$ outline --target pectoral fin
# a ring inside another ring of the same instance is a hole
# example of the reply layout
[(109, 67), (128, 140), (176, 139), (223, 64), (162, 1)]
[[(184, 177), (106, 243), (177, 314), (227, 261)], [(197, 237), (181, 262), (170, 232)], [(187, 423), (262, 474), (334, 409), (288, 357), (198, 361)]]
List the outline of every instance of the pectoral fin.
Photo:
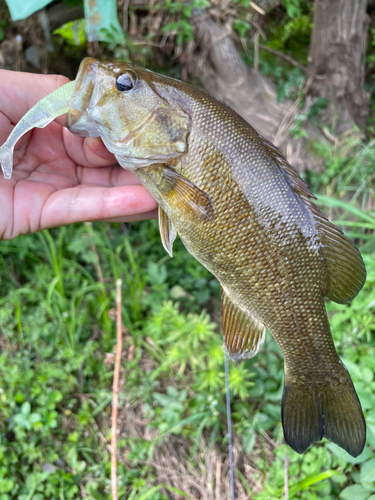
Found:
[(250, 314), (242, 309), (230, 299), (222, 287), (222, 327), (225, 344), (229, 355), (234, 362), (240, 359), (250, 358), (256, 355), (263, 344), (265, 336), (265, 326)]
[(215, 209), (208, 195), (185, 177), (169, 167), (165, 165), (158, 164), (142, 169), (141, 175), (152, 179), (156, 187), (170, 207), (182, 216), (193, 221), (198, 219), (201, 222), (213, 221), (215, 217)]
[(158, 210), (159, 226), (160, 234), (162, 243), (167, 253), (172, 257), (172, 251), (173, 243), (176, 237), (177, 233), (170, 219), (163, 209), (159, 206)]
[(169, 188), (168, 195), (180, 206), (184, 208), (190, 216), (197, 217), (202, 220), (213, 220), (215, 216), (214, 208), (209, 196), (182, 175), (167, 167), (164, 172), (164, 177), (165, 183)]

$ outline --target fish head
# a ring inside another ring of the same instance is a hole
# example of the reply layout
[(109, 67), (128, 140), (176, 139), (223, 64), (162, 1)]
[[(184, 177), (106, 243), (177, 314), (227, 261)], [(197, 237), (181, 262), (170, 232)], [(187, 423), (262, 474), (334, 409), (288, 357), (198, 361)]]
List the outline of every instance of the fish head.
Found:
[(190, 114), (181, 104), (181, 94), (174, 86), (177, 81), (125, 62), (101, 62), (93, 58), (85, 58), (80, 65), (72, 98), (69, 102), (70, 110), (67, 116), (67, 127), (73, 133), (82, 137), (101, 137), (107, 148), (115, 155), (124, 168), (137, 168), (155, 163), (163, 163), (186, 152), (191, 121)]

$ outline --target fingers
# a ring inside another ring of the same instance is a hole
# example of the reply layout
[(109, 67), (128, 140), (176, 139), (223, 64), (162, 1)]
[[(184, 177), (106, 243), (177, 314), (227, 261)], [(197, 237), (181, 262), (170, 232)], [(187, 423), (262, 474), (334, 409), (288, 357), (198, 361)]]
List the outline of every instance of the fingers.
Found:
[(158, 210), (157, 208), (153, 210), (148, 212), (135, 214), (125, 217), (118, 217), (106, 219), (101, 219), (101, 221), (106, 222), (131, 222), (142, 221), (152, 219), (157, 219), (158, 217)]
[(40, 229), (42, 229), (70, 224), (76, 222), (101, 220), (122, 221), (143, 220), (148, 218), (148, 212), (151, 217), (155, 215), (153, 211), (157, 208), (156, 202), (143, 186), (126, 186), (109, 188), (99, 187), (90, 187), (76, 186), (78, 187), (63, 190), (52, 194), (48, 199), (44, 205), (40, 220)]
[(105, 166), (117, 163), (115, 156), (111, 153), (108, 150), (100, 138), (87, 137), (84, 141), (84, 145), (83, 147), (86, 158), (90, 164), (97, 166)]
[(64, 127), (63, 132), (63, 140), (68, 155), (75, 163), (84, 167), (101, 167), (116, 164), (117, 162), (115, 157), (106, 148), (100, 138), (96, 138), (88, 137), (84, 139), (74, 135)]
[(129, 171), (122, 168), (118, 165), (111, 165), (113, 166), (98, 168), (88, 168), (90, 167), (82, 168), (78, 167), (77, 171), (79, 184), (87, 185), (96, 185), (106, 187), (111, 187), (140, 185), (140, 181)]

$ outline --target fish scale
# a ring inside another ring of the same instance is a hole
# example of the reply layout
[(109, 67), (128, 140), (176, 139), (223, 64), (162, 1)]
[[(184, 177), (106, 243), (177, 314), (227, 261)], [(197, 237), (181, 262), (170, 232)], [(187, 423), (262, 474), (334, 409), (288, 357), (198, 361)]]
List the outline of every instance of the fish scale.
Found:
[[(272, 245), (269, 237), (259, 245), (259, 234), (258, 227), (268, 225), (276, 212), (277, 225), (279, 221), (278, 203), (283, 202), (282, 193), (288, 192), (284, 178), (279, 180), (280, 190), (273, 190), (273, 212), (263, 208), (259, 214), (255, 210), (249, 211), (249, 202), (244, 193), (248, 194), (254, 176), (260, 180), (265, 167), (260, 160), (254, 162), (251, 148), (244, 149), (248, 142), (236, 137), (235, 146), (226, 144), (226, 157), (238, 153), (238, 142), (243, 144), (240, 157), (235, 159), (237, 164), (243, 161), (251, 164), (251, 170), (242, 167), (234, 179), (231, 164), (223, 162), (216, 164), (212, 162), (214, 144), (207, 145), (207, 138), (203, 148), (193, 140), (189, 144), (189, 153), (182, 159), (178, 170), (209, 195), (215, 207), (216, 213), (215, 223), (194, 229), (193, 233), (187, 233), (182, 224), (176, 222), (176, 228), (189, 251), (199, 259), (219, 280), (234, 297), (246, 308), (269, 328), (279, 345), (288, 364), (293, 367), (293, 372), (301, 375), (309, 369), (316, 374), (325, 360), (316, 365), (316, 360), (321, 359), (319, 343), (322, 343), (322, 350), (325, 358), (338, 360), (329, 332), (329, 327), (325, 316), (322, 312), (322, 296), (318, 289), (314, 294), (304, 289), (314, 283), (316, 290), (321, 286), (324, 290), (324, 271), (319, 264), (323, 259), (318, 255), (313, 255), (305, 241), (299, 242), (300, 226), (293, 227), (287, 220), (285, 224), (289, 226), (288, 236), (282, 231), (281, 238), (277, 238), (277, 233), (272, 233)], [(289, 335), (299, 338), (300, 334), (313, 332), (317, 337), (310, 340), (312, 344), (309, 348), (304, 341), (303, 351), (289, 347), (290, 337), (286, 343), (283, 337), (285, 328), (289, 328)], [(302, 277), (298, 269), (291, 273), (281, 258), (283, 254), (283, 247), (287, 244), (289, 253), (294, 242), (297, 255), (298, 266), (303, 266), (304, 272)], [(199, 118), (206, 121), (202, 134), (214, 141), (220, 136), (217, 125), (212, 127), (212, 134), (208, 135), (207, 113), (199, 113), (196, 121), (193, 113), (193, 119), (199, 135), (200, 123)], [(233, 211), (240, 218), (244, 211), (246, 225), (228, 227), (228, 220), (233, 217)], [(307, 319), (303, 302), (316, 304), (317, 309)], [(201, 248), (201, 235), (203, 231), (214, 246), (206, 246), (204, 253)], [(290, 219), (297, 218), (304, 221), (308, 218), (303, 213), (303, 208), (296, 204), (299, 209), (298, 214), (290, 214)], [(302, 314), (295, 316), (295, 300), (290, 304), (290, 298), (298, 297)], [(258, 189), (253, 197), (259, 199), (258, 204), (264, 208), (261, 198), (262, 192)], [(204, 168), (206, 164), (214, 165), (214, 170), (220, 174), (212, 177), (212, 171)], [(262, 283), (255, 296), (251, 292), (254, 284)], [(275, 301), (275, 295), (280, 297), (270, 306), (269, 299), (271, 295)], [(221, 204), (223, 189), (227, 189), (224, 197), (226, 204)], [(251, 273), (247, 272), (251, 261), (255, 261), (251, 268)], [(282, 291), (282, 284), (287, 281), (288, 285)], [(320, 318), (312, 326), (311, 322), (316, 318)], [(224, 259), (224, 270), (219, 266)], [(215, 124), (216, 115), (210, 117)], [(226, 133), (234, 132), (233, 126)], [(293, 203), (295, 198), (292, 193), (290, 197)], [(234, 250), (232, 241), (237, 241)], [(309, 263), (309, 269), (305, 268), (305, 263)], [(281, 249), (278, 240), (281, 239)], [(259, 246), (264, 246), (264, 252)], [(276, 286), (279, 290), (275, 294)]]

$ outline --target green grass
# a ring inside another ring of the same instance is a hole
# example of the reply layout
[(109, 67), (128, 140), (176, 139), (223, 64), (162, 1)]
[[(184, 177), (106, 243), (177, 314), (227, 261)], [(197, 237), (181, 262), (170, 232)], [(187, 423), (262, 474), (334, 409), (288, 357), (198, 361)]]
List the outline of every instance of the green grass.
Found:
[[(110, 419), (115, 331), (114, 316), (116, 279), (123, 279), (124, 348), (122, 361), (119, 422), (119, 497), (128, 499), (205, 498), (216, 484), (215, 471), (219, 470), (222, 495), (229, 493), (228, 477), (223, 349), (219, 326), (220, 293), (217, 281), (186, 252), (179, 240), (175, 244), (173, 260), (166, 256), (160, 242), (156, 220), (137, 224), (80, 224), (0, 243), (0, 348), (0, 500), (110, 499)], [(314, 445), (303, 457), (284, 445), (280, 421), (280, 404), (283, 374), (282, 356), (274, 340), (267, 334), (264, 347), (256, 358), (230, 366), (235, 453), (237, 457), (236, 488), (239, 496), (250, 495), (258, 500), (284, 497), (285, 476), (288, 480), (289, 498), (374, 500), (375, 496), (375, 340), (375, 211), (368, 194), (373, 176), (374, 144), (366, 145), (358, 142), (344, 158), (331, 151), (325, 152), (327, 162), (335, 160), (336, 167), (310, 179), (319, 192), (319, 203), (330, 216), (360, 247), (366, 264), (368, 276), (366, 284), (356, 299), (346, 307), (328, 302), (327, 308), (337, 349), (350, 371), (366, 415), (369, 439), (364, 453), (355, 460), (330, 442)]]

